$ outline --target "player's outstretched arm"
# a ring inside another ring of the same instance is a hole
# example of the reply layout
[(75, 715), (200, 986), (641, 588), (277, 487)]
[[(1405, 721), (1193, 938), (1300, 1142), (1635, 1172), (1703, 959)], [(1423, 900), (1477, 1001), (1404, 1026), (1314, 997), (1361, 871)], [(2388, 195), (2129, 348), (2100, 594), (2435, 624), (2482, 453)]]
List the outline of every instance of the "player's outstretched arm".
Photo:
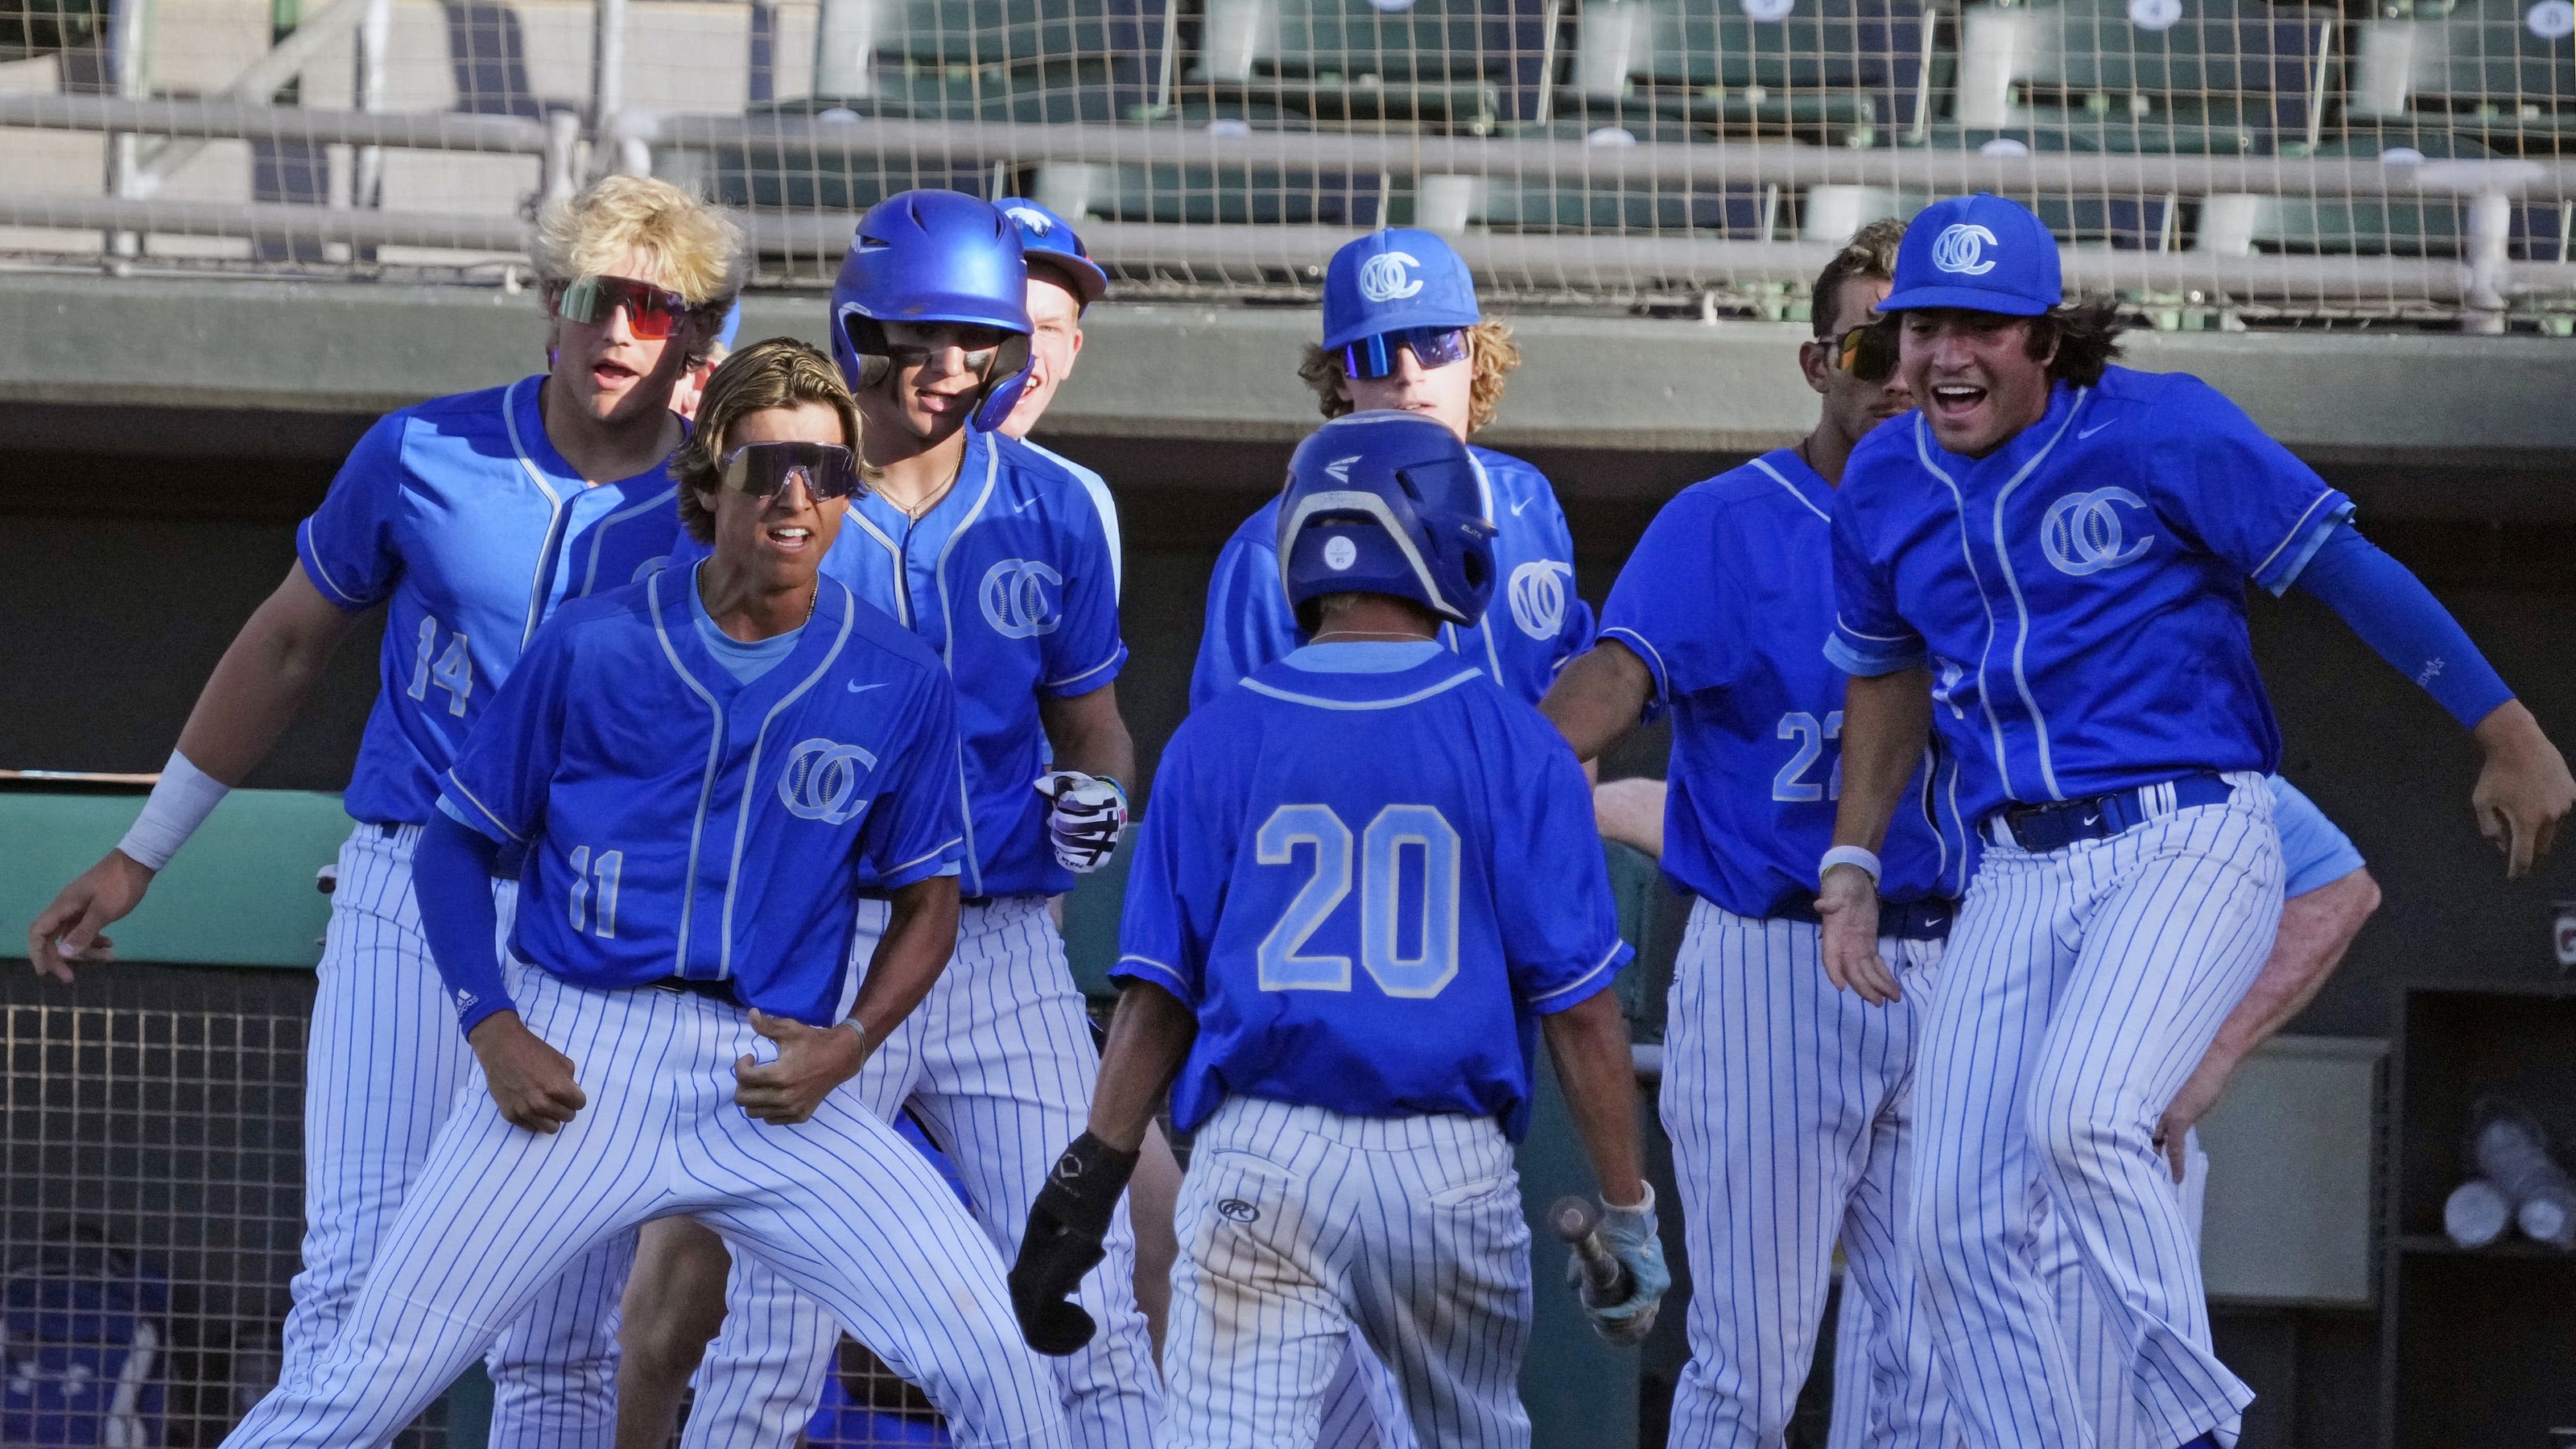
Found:
[(2485, 756), (2472, 796), (2472, 808), (2481, 833), (2506, 857), (2509, 879), (2526, 875), (2553, 847), (2558, 831), (2576, 801), (2576, 782), (2561, 751), (2549, 740), (2529, 710), (2517, 698), (2497, 707), (2472, 731)]
[(1617, 639), (1604, 639), (1564, 666), (1538, 707), (1566, 738), (1579, 760), (1591, 763), (1623, 741), (1637, 726), (1652, 695), (1655, 680), (1642, 659)]
[(303, 703), (358, 617), (331, 604), (312, 586), (299, 562), (244, 626), (209, 678), (180, 737), (174, 762), (126, 840), (64, 888), (28, 929), (28, 954), (38, 974), (69, 982), (72, 961), (112, 959), (112, 940), (99, 932), (137, 907), (158, 871), (219, 800), (265, 758)]
[(778, 1044), (778, 1058), (766, 1064), (747, 1054), (736, 1063), (738, 1105), (756, 1119), (776, 1126), (806, 1122), (835, 1088), (858, 1073), (871, 1053), (927, 995), (953, 954), (959, 914), (958, 878), (953, 873), (921, 879), (893, 890), (888, 922), (847, 1020), (829, 1027), (816, 1027), (754, 1009), (750, 1018), (755, 1031)]
[[(1842, 738), (1842, 788), (1833, 838), (1836, 850), (1850, 848), (1874, 861), (1928, 737), (1931, 717), (1931, 677), (1928, 667), (1918, 665), (1883, 675), (1848, 678)], [(1842, 862), (1822, 870), (1817, 908), (1822, 919), (1822, 962), (1837, 989), (1853, 990), (1873, 1004), (1886, 1005), (1901, 999), (1898, 983), (1877, 950), (1878, 880), (1875, 869)]]
[(2273, 950), (2256, 977), (2221, 1026), (2210, 1048), (2162, 1115), (2156, 1129), (2156, 1143), (2166, 1151), (2174, 1181), (2183, 1182), (2186, 1164), (2186, 1134), (2216, 1103), (2234, 1070), (2263, 1042), (2275, 1034), (2316, 996), (2344, 957), (2357, 934), (2381, 903), (2381, 890), (2366, 868), (2356, 870), (2285, 902)]
[(1627, 1295), (1614, 1302), (1596, 1301), (1578, 1264), (1569, 1261), (1568, 1277), (1595, 1328), (1614, 1343), (1635, 1344), (1650, 1332), (1671, 1277), (1661, 1250), (1653, 1193), (1642, 1175), (1643, 1153), (1638, 1121), (1638, 1097), (1627, 1029), (1617, 993), (1604, 988), (1574, 1006), (1541, 1018), (1550, 1054), (1578, 1136), (1597, 1176), (1604, 1210), (1597, 1231), (1604, 1246), (1626, 1271)]

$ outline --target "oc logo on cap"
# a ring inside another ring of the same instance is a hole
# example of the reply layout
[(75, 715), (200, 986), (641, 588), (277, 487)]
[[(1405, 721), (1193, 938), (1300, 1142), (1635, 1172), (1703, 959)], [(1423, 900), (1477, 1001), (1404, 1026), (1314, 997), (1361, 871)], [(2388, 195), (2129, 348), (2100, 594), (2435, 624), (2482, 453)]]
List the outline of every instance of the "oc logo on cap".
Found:
[(1984, 247), (1999, 245), (1997, 236), (1985, 226), (1973, 223), (1956, 223), (1944, 229), (1934, 241), (1931, 258), (1934, 266), (1941, 271), (1964, 275), (1983, 275), (1993, 270), (1995, 262), (1983, 257)]
[(1422, 265), (1416, 257), (1404, 252), (1386, 252), (1366, 259), (1360, 266), (1357, 281), (1362, 297), (1369, 302), (1380, 303), (1411, 298), (1423, 290), (1423, 282), (1407, 270)]

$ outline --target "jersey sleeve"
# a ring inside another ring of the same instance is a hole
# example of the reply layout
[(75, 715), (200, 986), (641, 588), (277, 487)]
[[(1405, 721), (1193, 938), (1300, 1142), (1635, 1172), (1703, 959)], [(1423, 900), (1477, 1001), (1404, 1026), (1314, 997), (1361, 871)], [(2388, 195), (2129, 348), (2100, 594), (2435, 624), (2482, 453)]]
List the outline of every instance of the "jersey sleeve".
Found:
[(2164, 426), (2150, 435), (2151, 465), (2148, 471), (2159, 513), (2179, 520), (2205, 548), (2225, 558), (2260, 586), (2277, 595), (2287, 589), (2336, 524), (2352, 513), (2353, 503), (2266, 433), (2230, 399), (2197, 379), (2178, 380), (2177, 407), (2159, 410)]
[(2285, 868), (2285, 896), (2293, 898), (2313, 891), (2364, 867), (2364, 859), (2354, 844), (2307, 796), (2284, 778), (2274, 774), (2269, 779)]
[[(1540, 1015), (1569, 1009), (1608, 986), (1634, 952), (1620, 937), (1604, 851), (1595, 823), (1590, 789), (1569, 747), (1551, 730), (1530, 732), (1521, 740), (1524, 750), (1545, 752), (1534, 789), (1519, 773), (1495, 783), (1495, 896), (1515, 994)], [(1520, 888), (1532, 880), (1552, 883), (1544, 890)]]
[[(1038, 687), (1047, 696), (1059, 698), (1088, 694), (1114, 681), (1128, 656), (1119, 626), (1119, 566), (1115, 537), (1105, 515), (1092, 510), (1082, 526), (1070, 531), (1061, 617), (1056, 628), (1041, 637), (1045, 674)], [(1084, 502), (1106, 508), (1106, 503), (1085, 491)]]
[(1282, 587), (1276, 552), (1267, 545), (1239, 536), (1228, 541), (1220, 554), (1209, 586), (1202, 637), (1191, 680), (1190, 708), (1200, 709), (1246, 677), (1298, 648), (1300, 640), (1293, 612)]
[(883, 889), (897, 889), (949, 870), (959, 861), (963, 847), (961, 765), (956, 733), (954, 688), (944, 670), (924, 670), (913, 695), (902, 749), (876, 766), (875, 776), (894, 783), (878, 798), (863, 829), (861, 852)]
[(441, 783), (441, 793), (459, 822), (507, 847), (525, 847), (542, 833), (548, 797), (560, 755), (568, 697), (577, 659), (573, 636), (579, 631), (558, 620), (540, 628), (527, 652), (479, 716)]
[(364, 434), (335, 477), (321, 506), (301, 523), (295, 536), (298, 558), (308, 578), (325, 599), (352, 613), (375, 606), (391, 593), (402, 571), (394, 529), (402, 498), (404, 470), (400, 456), (407, 415), (398, 413), (379, 420)]
[(1847, 478), (1844, 497), (1835, 509), (1831, 531), (1837, 619), (1823, 649), (1830, 662), (1850, 675), (1875, 678), (1924, 664), (1929, 656), (1922, 636), (1898, 613), (1891, 561), (1874, 556), (1866, 528), (1867, 510), (1854, 505), (1852, 480)]
[(1615, 581), (1601, 616), (1600, 638), (1617, 640), (1644, 662), (1654, 682), (1645, 717), (1651, 720), (1669, 707), (1674, 695), (1722, 686), (1734, 680), (1743, 663), (1742, 631), (1723, 625), (1724, 610), (1712, 608), (1714, 556), (1711, 505), (1704, 498), (1686, 495), (1666, 505), (1649, 526)]
[(1212, 833), (1189, 728), (1185, 725), (1164, 753), (1153, 793), (1132, 845), (1132, 861), (1120, 929), (1120, 956), (1109, 974), (1113, 980), (1150, 982), (1195, 1008), (1200, 1001), (1208, 950), (1214, 935), (1217, 907), (1231, 869), (1232, 852)]

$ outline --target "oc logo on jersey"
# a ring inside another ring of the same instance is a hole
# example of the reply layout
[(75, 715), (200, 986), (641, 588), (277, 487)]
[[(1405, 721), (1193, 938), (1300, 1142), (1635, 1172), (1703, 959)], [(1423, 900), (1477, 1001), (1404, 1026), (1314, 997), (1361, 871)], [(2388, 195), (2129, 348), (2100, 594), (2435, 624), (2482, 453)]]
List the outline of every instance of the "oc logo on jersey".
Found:
[(1573, 572), (1571, 565), (1559, 561), (1540, 559), (1519, 565), (1508, 579), (1507, 596), (1516, 624), (1533, 639), (1546, 640), (1555, 637), (1562, 628), (1566, 606), (1565, 581)]
[(1964, 275), (1982, 275), (1991, 271), (1996, 263), (1983, 257), (1983, 248), (2000, 244), (1996, 235), (1982, 224), (1958, 223), (1948, 227), (1935, 239), (1932, 249), (1932, 264), (1941, 271)]
[(778, 780), (778, 795), (791, 815), (832, 825), (844, 824), (864, 811), (866, 804), (859, 791), (863, 772), (873, 770), (878, 758), (865, 748), (814, 736), (799, 743), (790, 752)]
[(1063, 575), (1043, 562), (1010, 558), (994, 565), (984, 576), (979, 593), (982, 611), (993, 628), (1006, 638), (1029, 638), (1055, 631), (1061, 621), (1060, 610)]
[(1369, 258), (1361, 264), (1357, 281), (1363, 298), (1369, 302), (1380, 303), (1410, 298), (1422, 291), (1423, 281), (1410, 275), (1407, 269), (1421, 265), (1417, 258), (1403, 252), (1387, 252)]
[(2149, 506), (2126, 488), (2113, 487), (2064, 495), (2048, 508), (2042, 523), (2042, 549), (2051, 565), (2069, 576), (2082, 577), (2131, 563), (2143, 555), (2156, 539), (2150, 532), (2130, 541), (2126, 535), (2126, 509), (2146, 513)]

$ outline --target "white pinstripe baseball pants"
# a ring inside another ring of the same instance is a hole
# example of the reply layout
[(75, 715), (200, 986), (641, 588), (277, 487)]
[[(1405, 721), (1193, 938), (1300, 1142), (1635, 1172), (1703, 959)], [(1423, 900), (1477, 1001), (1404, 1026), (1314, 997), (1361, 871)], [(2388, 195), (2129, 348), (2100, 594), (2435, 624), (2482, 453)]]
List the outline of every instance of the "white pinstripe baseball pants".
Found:
[(1908, 1198), (1910, 1105), (1919, 1023), (1928, 1016), (1942, 957), (1941, 943), (1883, 939), (1880, 945), (1906, 993), (1894, 1007), (1874, 1007), (1835, 987), (1822, 969), (1817, 925), (1747, 918), (1695, 900), (1670, 989), (1660, 1109), (1672, 1146), (1692, 1291), (1686, 1320), (1693, 1354), (1674, 1391), (1670, 1442), (1698, 1449), (1778, 1449), (1812, 1362), (1839, 1238), (1857, 1291), (1871, 1301), (1877, 1332), (1866, 1349), (1872, 1418), (1858, 1444), (1941, 1448), (1946, 1410), (1902, 1238)]
[[(1072, 983), (1062, 944), (1042, 897), (1016, 897), (963, 909), (956, 953), (928, 997), (891, 1035), (847, 1090), (888, 1121), (908, 1105), (966, 1182), (976, 1218), (1005, 1257), (1015, 1255), (1030, 1205), (1061, 1150), (1085, 1129), (1099, 1062), (1083, 999)], [(812, 1414), (839, 1332), (817, 1305), (799, 1301), (767, 1269), (738, 1255), (728, 1287), (728, 1316), (709, 1358), (767, 1367), (739, 1378), (746, 1391), (700, 1393), (682, 1449), (781, 1444)], [(1157, 1443), (1161, 1393), (1150, 1337), (1133, 1295), (1134, 1237), (1123, 1199), (1106, 1243), (1107, 1257), (1083, 1282), (1076, 1298), (1101, 1327), (1090, 1346), (1069, 1358), (1049, 1360), (1063, 1383), (1075, 1443), (1086, 1449), (1144, 1449)], [(863, 967), (882, 929), (883, 905), (864, 906), (854, 951)]]
[[(281, 1375), (293, 1375), (319, 1358), (344, 1323), (378, 1251), (473, 1065), (419, 924), (410, 865), (421, 827), (360, 824), (341, 848), (306, 1052), (305, 1154), (306, 1232), (282, 1338)], [(616, 1310), (633, 1250), (631, 1237), (579, 1260), (498, 1337), (488, 1363), (495, 1390), (491, 1442), (495, 1449), (610, 1449), (615, 1434)], [(495, 886), (502, 937), (508, 935), (519, 888), (509, 881)]]
[(1912, 1244), (1944, 1371), (1971, 1442), (1981, 1446), (2090, 1446), (2095, 1442), (2052, 1295), (2037, 1271), (2039, 1191), (2060, 1211), (2115, 1330), (2134, 1347), (2133, 1388), (2142, 1433), (2173, 1446), (2234, 1420), (2252, 1393), (2211, 1354), (2196, 1245), (2151, 1139), (2155, 1123), (2269, 953), (2282, 904), (2283, 863), (2261, 775), (2242, 773), (2230, 802), (2171, 812), (2116, 836), (2039, 855), (1992, 844), (1962, 908), (1923, 1042), (1917, 1088)]
[(1227, 1100), (1197, 1132), (1176, 1212), (1180, 1243), (1166, 1346), (1171, 1443), (1184, 1449), (1307, 1449), (1316, 1441), (1324, 1395), (1355, 1326), (1395, 1375), (1415, 1438), (1432, 1449), (1527, 1449), (1531, 1430), (1516, 1385), (1531, 1322), (1530, 1243), (1511, 1146), (1493, 1119), (1460, 1115), (1366, 1118), (1255, 1098)]
[(225, 1442), (231, 1446), (383, 1446), (545, 1286), (584, 1254), (658, 1216), (691, 1215), (819, 1301), (940, 1407), (958, 1445), (1069, 1448), (1057, 1384), (1020, 1340), (998, 1257), (927, 1161), (851, 1095), (834, 1093), (808, 1122), (787, 1128), (756, 1122), (733, 1101), (736, 1059), (776, 1057), (742, 1010), (695, 995), (649, 989), (594, 992), (516, 965), (511, 986), (529, 1028), (572, 1058), (590, 1102), (561, 1132), (546, 1136), (509, 1125), (493, 1104), (478, 1069), (431, 1150), (340, 1333), (326, 1352), (280, 1384)]

